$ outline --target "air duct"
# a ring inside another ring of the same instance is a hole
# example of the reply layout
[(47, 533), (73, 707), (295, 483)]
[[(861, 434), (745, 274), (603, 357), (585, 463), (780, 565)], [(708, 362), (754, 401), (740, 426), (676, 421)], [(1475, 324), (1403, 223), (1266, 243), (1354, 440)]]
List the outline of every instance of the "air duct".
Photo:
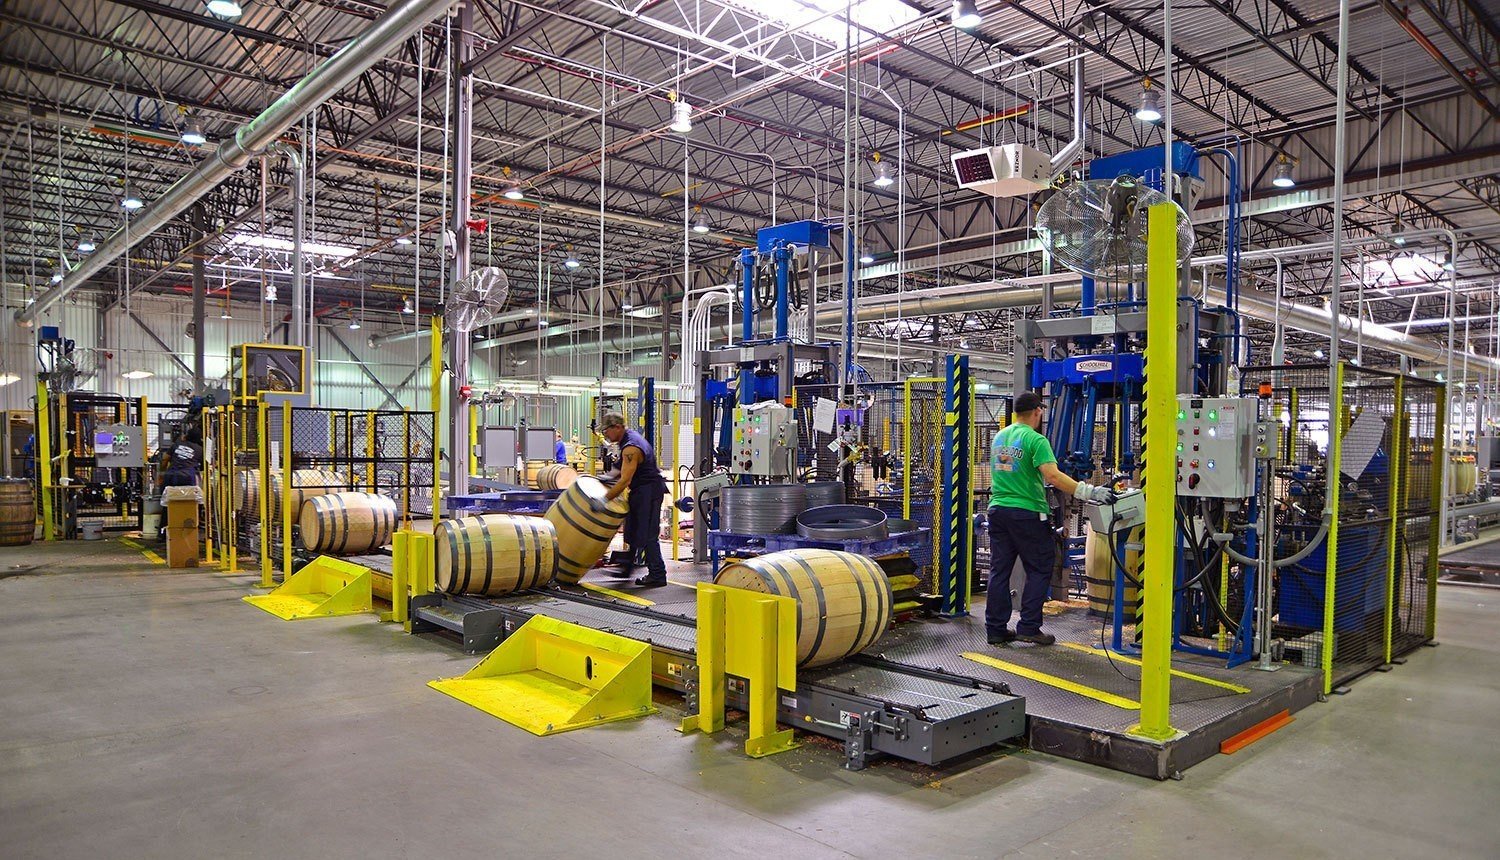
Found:
[[(445, 13), (457, 0), (406, 0), (396, 3), (368, 29), (291, 88), (262, 113), (244, 125), (193, 170), (171, 186), (166, 193), (131, 218), (128, 227), (130, 241), (142, 240), (169, 222), (276, 141), (279, 136), (303, 116), (351, 82), (430, 21)], [(103, 242), (55, 288), (43, 292), (33, 304), (16, 312), (15, 319), (28, 327), (42, 314), (130, 249), (124, 227)]]

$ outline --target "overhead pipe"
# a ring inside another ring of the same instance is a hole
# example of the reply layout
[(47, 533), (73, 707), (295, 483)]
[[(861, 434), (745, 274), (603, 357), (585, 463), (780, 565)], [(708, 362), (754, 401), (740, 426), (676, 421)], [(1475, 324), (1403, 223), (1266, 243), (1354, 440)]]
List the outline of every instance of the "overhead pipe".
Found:
[(292, 244), (293, 281), (291, 303), (291, 322), (289, 326), (289, 340), (292, 345), (308, 345), (312, 343), (312, 323), (307, 314), (307, 290), (303, 247), (305, 232), (306, 198), (306, 166), (298, 147), (283, 141), (277, 141), (267, 148), (266, 154), (282, 154), (290, 161), (293, 171), (293, 209)]
[[(129, 219), (129, 236), (138, 241), (160, 229), (266, 149), (297, 120), (355, 80), (362, 73), (436, 17), (446, 13), (457, 0), (398, 0), (372, 26), (303, 78), (263, 112), (244, 125), (193, 170), (173, 184), (162, 196)], [(55, 287), (42, 293), (33, 304), (16, 311), (15, 320), (28, 327), (41, 315), (129, 250), (131, 241), (123, 227), (103, 242)]]
[(1050, 163), (1052, 177), (1056, 178), (1069, 166), (1084, 148), (1086, 133), (1085, 120), (1084, 59), (1080, 56), (1074, 60), (1073, 81), (1073, 137), (1062, 149), (1052, 156)]

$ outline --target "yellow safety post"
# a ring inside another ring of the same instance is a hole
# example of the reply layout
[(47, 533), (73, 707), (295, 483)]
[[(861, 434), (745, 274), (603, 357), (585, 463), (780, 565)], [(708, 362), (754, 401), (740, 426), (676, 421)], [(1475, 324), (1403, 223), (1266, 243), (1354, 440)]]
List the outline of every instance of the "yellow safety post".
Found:
[(1147, 453), (1143, 470), (1146, 495), (1142, 575), (1145, 633), (1141, 641), (1140, 722), (1130, 733), (1155, 740), (1166, 740), (1177, 734), (1170, 721), (1173, 574), (1175, 555), (1175, 462), (1170, 454), (1175, 448), (1178, 325), (1177, 206), (1169, 202), (1151, 206), (1148, 214), (1146, 375), (1144, 407), (1147, 411), (1143, 446)]
[(391, 609), (389, 613), (381, 613), (380, 621), (392, 621), (409, 628), (408, 560), (410, 539), (412, 534), (408, 527), (404, 526), (392, 535)]
[(40, 489), (43, 535), (44, 542), (57, 540), (53, 514), (53, 497), (51, 438), (51, 417), (49, 413), (50, 406), (45, 382), (39, 381), (37, 385), (36, 471)]
[(791, 730), (776, 730), (778, 691), (796, 692), (797, 603), (793, 598), (704, 583), (698, 583), (698, 713), (684, 720), (679, 727), (684, 733), (696, 730), (711, 733), (724, 727), (725, 673), (747, 680), (749, 735), (744, 746), (747, 756), (762, 757), (797, 747)]
[(282, 574), (284, 584), (292, 575), (292, 527), (294, 515), (300, 512), (294, 510), (297, 506), (293, 503), (292, 486), (293, 479), (292, 408), (289, 403), (283, 402), (280, 408), (281, 414), (282, 437), (281, 448), (282, 457), (281, 532), (282, 554)]
[(1389, 499), (1388, 504), (1390, 521), (1387, 538), (1386, 598), (1384, 602), (1383, 639), (1383, 663), (1390, 664), (1392, 660), (1392, 625), (1397, 599), (1397, 537), (1402, 524), (1398, 512), (1405, 497), (1401, 490), (1401, 482), (1405, 475), (1405, 458), (1407, 454), (1406, 411), (1404, 396), (1404, 378), (1397, 375), (1394, 386), (1394, 409), (1390, 426), (1390, 443), (1387, 447), (1389, 455)]
[(275, 587), (269, 553), (269, 458), (267, 405), (263, 399), (257, 402), (257, 443), (259, 466), (258, 479), (261, 485), (258, 489), (260, 549), (261, 588), (271, 588)]
[(476, 429), (479, 425), (479, 412), (477, 404), (470, 403), (468, 408), (467, 415), (468, 428), (463, 438), (469, 440), (468, 451), (468, 471), (471, 476), (479, 474), (479, 463), (476, 451), (476, 446), (473, 442)]
[(1340, 507), (1339, 485), (1343, 442), (1347, 426), (1343, 389), (1345, 377), (1345, 364), (1340, 362), (1335, 373), (1333, 390), (1330, 396), (1330, 438), (1326, 478), (1335, 488), (1331, 495), (1331, 520), (1325, 543), (1325, 570), (1323, 626), (1321, 648), (1321, 670), (1323, 674), (1322, 694), (1327, 695), (1332, 689), (1331, 679), (1334, 650), (1336, 594)]
[(403, 469), (401, 514), (403, 528), (409, 528), (411, 520), (411, 467), (413, 458), (411, 446), (411, 421), (410, 410), (403, 408)]
[[(203, 495), (205, 520), (204, 527), (204, 561), (210, 564), (215, 564), (214, 531), (217, 521), (216, 499), (212, 492), (210, 479), (211, 467), (207, 460), (208, 444), (211, 438), (209, 431), (209, 410), (204, 410), (199, 413), (200, 429), (200, 439), (203, 443), (204, 461), (200, 473), (201, 491)], [(141, 427), (146, 428), (148, 406), (143, 396), (140, 403)]]
[(439, 442), (439, 428), (442, 404), (442, 333), (443, 319), (441, 315), (435, 313), (431, 318), (430, 349), (432, 427), (431, 440), (433, 463), (433, 476), (431, 520), (435, 531), (441, 519), (441, 454)]
[(376, 484), (376, 442), (375, 413), (367, 411), (365, 415), (366, 420), (365, 445), (366, 455), (368, 459), (365, 466), (365, 484), (371, 494), (378, 492)]
[(1435, 623), (1439, 553), (1441, 537), (1447, 528), (1447, 523), (1442, 520), (1444, 475), (1447, 468), (1447, 385), (1438, 387), (1436, 392), (1435, 423), (1432, 452), (1431, 481), (1431, 509), (1435, 526), (1430, 529), (1425, 575), (1427, 588), (1426, 601), (1425, 636), (1429, 640), (1435, 638)]
[(233, 506), (232, 486), (233, 472), (236, 466), (235, 459), (237, 451), (234, 441), (235, 419), (235, 407), (233, 401), (227, 406), (225, 434), (228, 456), (228, 464), (225, 476), (224, 488), (227, 530), (227, 540), (229, 547), (229, 558), (227, 572), (238, 572), (237, 563), (238, 541), (237, 525), (239, 510)]

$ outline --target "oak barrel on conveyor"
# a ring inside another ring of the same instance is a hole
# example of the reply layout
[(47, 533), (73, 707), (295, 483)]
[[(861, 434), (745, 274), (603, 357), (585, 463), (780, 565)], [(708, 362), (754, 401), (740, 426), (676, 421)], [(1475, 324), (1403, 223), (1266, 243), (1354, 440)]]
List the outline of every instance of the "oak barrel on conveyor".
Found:
[(436, 531), (436, 586), (444, 592), (499, 596), (540, 586), (552, 580), (556, 564), (557, 535), (554, 526), (543, 518), (518, 515), (489, 514), (442, 521)]

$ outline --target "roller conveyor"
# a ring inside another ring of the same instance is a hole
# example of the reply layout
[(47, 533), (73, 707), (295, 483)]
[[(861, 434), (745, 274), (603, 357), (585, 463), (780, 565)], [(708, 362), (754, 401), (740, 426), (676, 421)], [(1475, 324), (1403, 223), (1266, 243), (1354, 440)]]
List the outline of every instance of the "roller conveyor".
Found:
[[(885, 754), (925, 764), (935, 764), (1010, 740), (1025, 733), (1025, 700), (1011, 694), (1005, 685), (915, 669), (908, 671), (856, 662), (799, 671), (796, 694), (781, 694), (778, 718), (783, 723), (844, 742), (847, 767), (861, 769), (871, 757)], [(687, 694), (689, 711), (696, 707), (695, 621), (689, 614), (617, 604), (570, 590), (551, 590), (494, 600), (467, 596), (432, 595), (412, 600), (413, 631), (440, 628), (459, 634), (470, 652), (491, 649), (532, 616), (543, 615), (651, 643), (653, 647), (653, 675), (655, 683)], [(726, 694), (730, 705), (742, 709), (748, 706), (743, 688), (731, 677)]]

